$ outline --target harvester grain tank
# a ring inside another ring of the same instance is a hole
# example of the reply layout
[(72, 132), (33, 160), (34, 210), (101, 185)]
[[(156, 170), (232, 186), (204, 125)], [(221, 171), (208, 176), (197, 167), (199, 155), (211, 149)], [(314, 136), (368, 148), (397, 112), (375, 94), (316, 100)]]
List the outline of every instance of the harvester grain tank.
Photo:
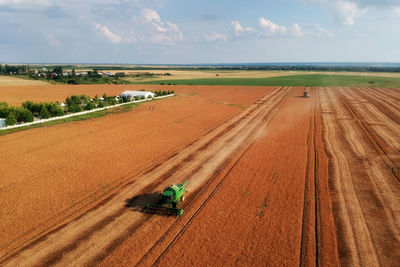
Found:
[(156, 204), (147, 204), (145, 208), (144, 207), (144, 212), (152, 214), (173, 215), (180, 216), (183, 214), (183, 210), (179, 208), (180, 201), (184, 201), (184, 193), (186, 192), (185, 187), (189, 181), (187, 181), (183, 184), (174, 184), (164, 189), (161, 200)]

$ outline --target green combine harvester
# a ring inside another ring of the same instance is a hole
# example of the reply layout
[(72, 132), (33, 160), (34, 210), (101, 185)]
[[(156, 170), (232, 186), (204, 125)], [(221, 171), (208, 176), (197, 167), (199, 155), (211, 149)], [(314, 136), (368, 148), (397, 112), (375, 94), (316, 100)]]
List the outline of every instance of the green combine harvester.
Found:
[(179, 203), (184, 200), (184, 193), (186, 192), (185, 187), (189, 181), (187, 181), (183, 184), (174, 184), (168, 187), (163, 191), (161, 200), (156, 204), (147, 204), (144, 210), (145, 213), (166, 215), (169, 216), (174, 215), (179, 217), (183, 214), (183, 210), (179, 208)]

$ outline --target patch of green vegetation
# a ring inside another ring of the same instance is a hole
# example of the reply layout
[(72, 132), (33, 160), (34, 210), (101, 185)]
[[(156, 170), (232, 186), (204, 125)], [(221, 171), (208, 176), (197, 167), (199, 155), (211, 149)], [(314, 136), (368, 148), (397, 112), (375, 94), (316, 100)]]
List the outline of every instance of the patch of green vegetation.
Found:
[(400, 78), (369, 76), (336, 75), (316, 74), (311, 74), (307, 75), (298, 75), (264, 78), (217, 78), (201, 79), (179, 80), (169, 80), (161, 81), (163, 80), (144, 82), (141, 84), (151, 84), (170, 83), (180, 85), (217, 85), (224, 86), (222, 85), (233, 86), (300, 86), (323, 87), (328, 86), (335, 87), (348, 86), (371, 87), (400, 87)]
[(35, 124), (29, 126), (16, 128), (5, 130), (0, 131), (0, 135), (3, 135), (12, 133), (29, 129), (45, 127), (61, 124), (70, 122), (87, 120), (102, 117), (111, 114), (117, 114), (125, 112), (132, 110), (137, 107), (140, 103), (130, 103), (132, 104), (128, 104), (121, 106), (105, 110), (102, 110), (78, 116), (63, 119), (46, 122), (45, 123)]

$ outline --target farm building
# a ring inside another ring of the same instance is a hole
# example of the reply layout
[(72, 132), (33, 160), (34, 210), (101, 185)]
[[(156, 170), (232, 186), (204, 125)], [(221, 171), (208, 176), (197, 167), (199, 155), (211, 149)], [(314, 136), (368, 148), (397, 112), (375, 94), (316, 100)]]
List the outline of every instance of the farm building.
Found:
[(131, 100), (135, 98), (135, 96), (140, 97), (140, 99), (143, 95), (146, 99), (147, 98), (150, 96), (154, 98), (154, 93), (147, 91), (125, 91), (120, 95), (123, 97), (127, 97), (131, 99)]
[(0, 128), (6, 127), (5, 126), (5, 119), (1, 118), (0, 119)]

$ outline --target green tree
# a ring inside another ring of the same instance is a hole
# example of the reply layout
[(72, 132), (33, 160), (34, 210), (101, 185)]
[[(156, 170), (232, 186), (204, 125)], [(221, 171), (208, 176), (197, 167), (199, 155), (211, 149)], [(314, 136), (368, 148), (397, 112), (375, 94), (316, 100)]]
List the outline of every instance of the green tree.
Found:
[(91, 110), (95, 108), (95, 104), (92, 102), (88, 102), (85, 106), (85, 110)]
[(106, 105), (107, 104), (103, 101), (101, 101), (98, 103), (98, 107), (101, 108), (105, 107)]
[(117, 100), (113, 97), (107, 102), (111, 105), (113, 105), (117, 104)]
[(81, 95), (80, 98), (81, 99), (83, 104), (85, 104), (89, 102), (90, 102), (90, 97), (86, 95)]
[(5, 102), (0, 102), (0, 108), (7, 108), (8, 106), (9, 105)]
[(14, 112), (12, 111), (10, 112), (9, 113), (5, 121), (6, 125), (9, 126), (15, 125), (17, 122), (16, 116)]
[(51, 114), (46, 107), (46, 105), (42, 105), (40, 113), (40, 118), (43, 119), (47, 119), (51, 117)]
[(54, 116), (63, 116), (64, 114), (64, 109), (57, 103), (48, 103), (46, 106), (46, 107), (51, 114), (52, 118)]
[(32, 107), (34, 103), (30, 101), (25, 101), (27, 102), (22, 103), (22, 106), (27, 109), (31, 111), (32, 111)]
[(18, 111), (18, 121), (28, 122), (32, 122), (34, 121), (34, 117), (31, 111), (25, 108), (19, 108)]
[(73, 104), (73, 105), (68, 106), (68, 111), (72, 113), (80, 112), (84, 110), (83, 109), (82, 106)]
[(77, 105), (83, 104), (82, 103), (82, 101), (80, 97), (81, 96), (73, 95), (71, 97), (72, 104), (73, 103)]
[(0, 118), (6, 118), (10, 112), (10, 108), (8, 107), (1, 107), (0, 105)]

